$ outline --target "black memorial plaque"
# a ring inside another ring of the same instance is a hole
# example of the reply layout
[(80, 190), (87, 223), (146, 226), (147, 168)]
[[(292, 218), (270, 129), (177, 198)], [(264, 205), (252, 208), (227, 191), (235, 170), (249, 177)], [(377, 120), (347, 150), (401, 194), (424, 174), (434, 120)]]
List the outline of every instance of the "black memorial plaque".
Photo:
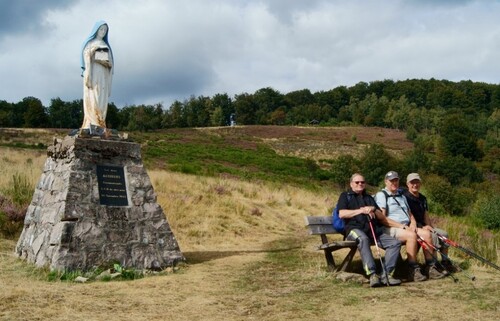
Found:
[(124, 172), (124, 167), (112, 166), (97, 165), (96, 171), (97, 176), (100, 204), (110, 206), (128, 206), (128, 202), (126, 186)]

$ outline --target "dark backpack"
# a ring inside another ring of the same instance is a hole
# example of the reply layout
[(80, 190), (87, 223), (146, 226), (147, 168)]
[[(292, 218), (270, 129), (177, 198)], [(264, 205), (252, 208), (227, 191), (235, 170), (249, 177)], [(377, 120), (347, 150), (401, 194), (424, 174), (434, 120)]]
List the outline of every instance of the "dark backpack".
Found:
[[(334, 229), (338, 232), (344, 235), (345, 233), (345, 227), (344, 220), (339, 217), (339, 213), (338, 204), (336, 204), (332, 212), (332, 224)], [(349, 203), (352, 197), (353, 196), (348, 193), (347, 194), (347, 202)]]

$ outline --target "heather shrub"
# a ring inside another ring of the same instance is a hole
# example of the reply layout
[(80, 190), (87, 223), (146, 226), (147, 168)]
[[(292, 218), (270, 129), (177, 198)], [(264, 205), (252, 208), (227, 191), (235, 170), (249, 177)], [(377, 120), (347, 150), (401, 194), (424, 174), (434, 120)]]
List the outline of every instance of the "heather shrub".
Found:
[(0, 191), (0, 234), (6, 238), (14, 238), (18, 235), (22, 228), (27, 209), (32, 197), (34, 187), (29, 178), (23, 174), (15, 173), (7, 187)]
[(23, 206), (17, 206), (10, 201), (6, 198), (0, 195), (0, 235), (6, 238), (11, 239), (15, 238), (18, 235), (22, 228), (27, 208), (27, 205)]

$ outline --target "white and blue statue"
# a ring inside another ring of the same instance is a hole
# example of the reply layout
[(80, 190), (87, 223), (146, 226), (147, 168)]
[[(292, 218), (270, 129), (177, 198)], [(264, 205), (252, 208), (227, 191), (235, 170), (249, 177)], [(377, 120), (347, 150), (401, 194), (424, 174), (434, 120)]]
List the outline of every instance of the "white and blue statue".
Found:
[(114, 63), (112, 50), (108, 40), (108, 34), (109, 28), (106, 22), (100, 20), (94, 26), (90, 35), (85, 41), (82, 46), (81, 55), (81, 63), (83, 82), (83, 97), (84, 119), (81, 129), (90, 129), (95, 126), (106, 128), (106, 117), (108, 106), (108, 100), (111, 93), (111, 89)]

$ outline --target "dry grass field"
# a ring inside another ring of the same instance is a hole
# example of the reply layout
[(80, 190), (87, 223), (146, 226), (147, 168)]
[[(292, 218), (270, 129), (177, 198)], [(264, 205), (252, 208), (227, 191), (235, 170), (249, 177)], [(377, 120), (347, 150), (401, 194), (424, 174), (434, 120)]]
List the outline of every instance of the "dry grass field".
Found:
[(6, 188), (8, 188), (12, 181), (12, 176), (17, 173), (21, 173), (30, 180), (33, 185), (36, 183), (42, 172), (45, 160), (47, 156), (45, 151), (26, 150), (10, 148), (0, 148), (0, 191)]
[[(37, 271), (13, 255), (16, 240), (0, 240), (0, 320), (272, 320), (497, 320), (500, 315), (500, 272), (473, 263), (467, 273), (477, 276), (473, 282), (463, 273), (456, 273), (460, 282), (455, 283), (449, 278), (418, 283), (406, 282), (400, 287), (370, 289), (366, 283), (342, 282), (327, 270), (323, 254), (315, 250), (320, 238), (308, 236), (303, 226), (303, 215), (327, 215), (338, 194), (338, 190), (328, 189), (314, 191), (266, 182), (250, 182), (221, 177), (217, 178), (201, 177), (152, 169), (148, 171), (161, 204), (187, 262), (178, 268), (132, 281), (93, 282), (84, 284), (59, 281), (47, 282), (46, 271)], [(9, 176), (16, 172), (29, 173), (35, 182), (39, 176), (46, 156), (42, 152), (0, 148), (0, 190), (9, 185)], [(451, 255), (460, 262), (464, 259), (451, 250)], [(354, 263), (360, 265), (357, 256)]]
[(30, 145), (35, 145), (40, 143), (46, 145), (50, 144), (54, 137), (62, 137), (70, 132), (68, 129), (49, 129), (27, 128), (0, 128), (0, 143), (22, 143)]

